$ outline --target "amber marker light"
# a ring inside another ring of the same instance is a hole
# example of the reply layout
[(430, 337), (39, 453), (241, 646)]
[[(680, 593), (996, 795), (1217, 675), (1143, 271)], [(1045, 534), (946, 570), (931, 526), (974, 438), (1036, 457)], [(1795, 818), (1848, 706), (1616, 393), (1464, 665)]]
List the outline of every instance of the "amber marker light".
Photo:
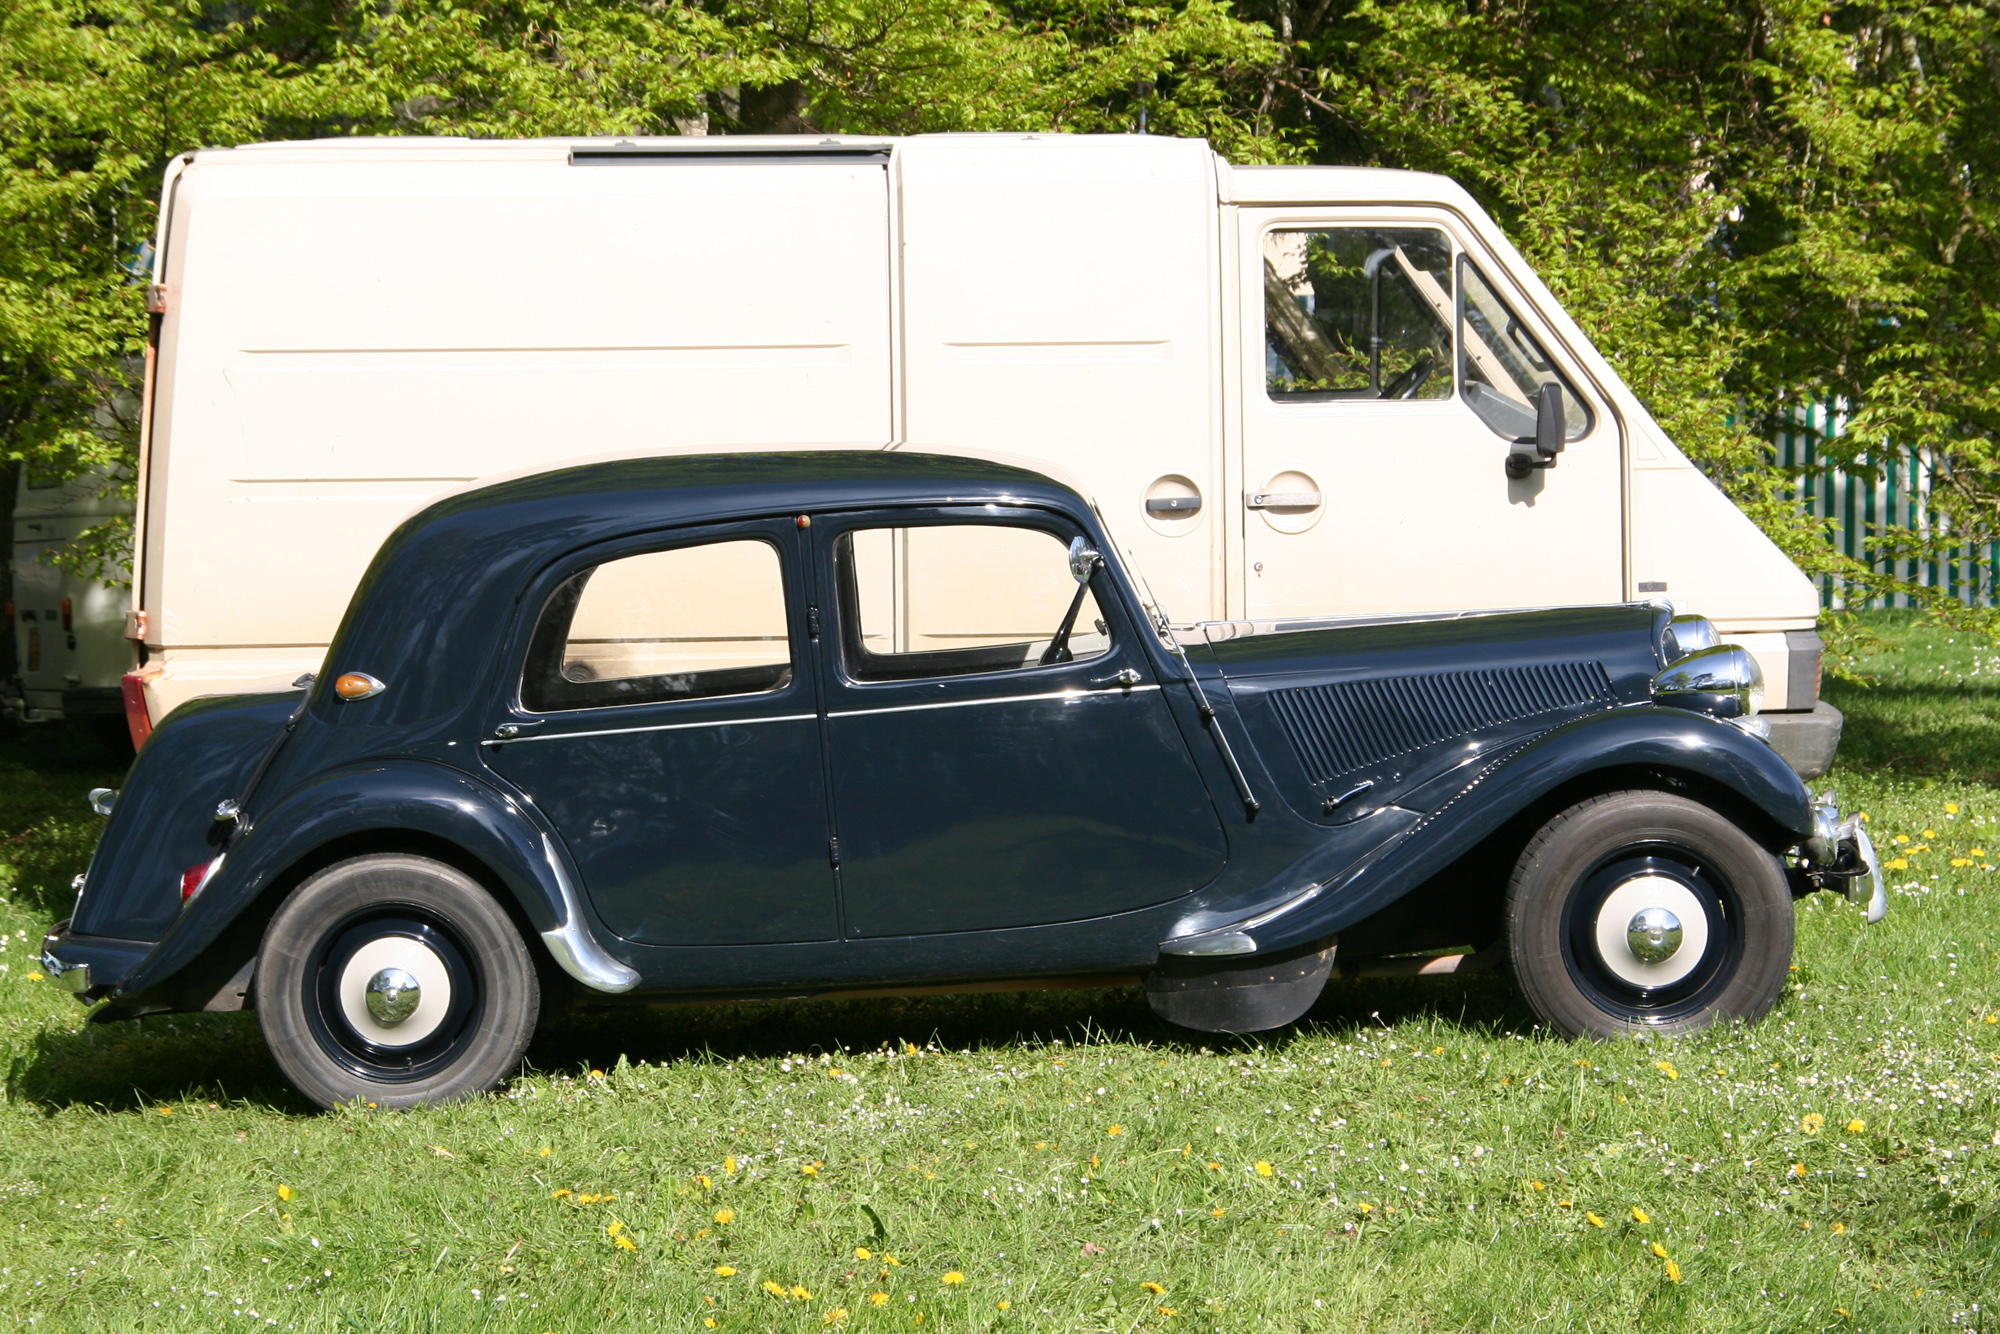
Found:
[(345, 673), (338, 677), (334, 684), (335, 693), (345, 700), (361, 700), (380, 694), (386, 687), (382, 682), (365, 673)]

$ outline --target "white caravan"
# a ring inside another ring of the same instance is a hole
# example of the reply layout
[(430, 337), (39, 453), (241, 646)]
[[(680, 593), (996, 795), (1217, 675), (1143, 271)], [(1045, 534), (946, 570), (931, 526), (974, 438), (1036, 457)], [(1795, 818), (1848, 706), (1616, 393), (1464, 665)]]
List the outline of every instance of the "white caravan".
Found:
[(1143, 136), (941, 135), (894, 139), (347, 139), (191, 152), (168, 167), (161, 209), (132, 615), (134, 735), (186, 699), (314, 671), (364, 566), (396, 521), (437, 494), (487, 475), (613, 452), (906, 444), (1044, 459), (1085, 486), (1175, 622), (1371, 616), (1661, 599), (1706, 615), (1762, 664), (1775, 741), (1802, 770), (1822, 770), (1838, 738), (1839, 714), (1818, 702), (1818, 597), (1812, 584), (1681, 454), (1469, 194), (1442, 176), (1350, 167), (1232, 167), (1202, 142)]
[(87, 529), (117, 515), (132, 513), (132, 504), (106, 495), (107, 483), (102, 474), (65, 478), (25, 467), (13, 506), (12, 597), (7, 611), (16, 652), (18, 695), (4, 700), (4, 706), (30, 721), (87, 716), (117, 720), (126, 713), (121, 699), (121, 677), (128, 671), (132, 656), (120, 636), (126, 621), (126, 594), (105, 580), (78, 575), (52, 562), (61, 549)]

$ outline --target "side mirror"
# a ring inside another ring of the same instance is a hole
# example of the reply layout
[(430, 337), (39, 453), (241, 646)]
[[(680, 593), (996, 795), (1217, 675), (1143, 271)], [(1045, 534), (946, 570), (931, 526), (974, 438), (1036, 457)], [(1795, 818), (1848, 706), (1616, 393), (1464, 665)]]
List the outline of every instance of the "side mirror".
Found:
[(1096, 569), (1103, 561), (1102, 553), (1088, 543), (1087, 539), (1080, 535), (1073, 538), (1068, 547), (1068, 557), (1069, 567), (1075, 581), (1080, 585), (1088, 584)]
[(1541, 384), (1536, 397), (1535, 439), (1531, 442), (1514, 442), (1505, 462), (1507, 475), (1516, 480), (1527, 477), (1532, 470), (1553, 467), (1566, 442), (1566, 425), (1562, 389), (1559, 383), (1552, 381)]

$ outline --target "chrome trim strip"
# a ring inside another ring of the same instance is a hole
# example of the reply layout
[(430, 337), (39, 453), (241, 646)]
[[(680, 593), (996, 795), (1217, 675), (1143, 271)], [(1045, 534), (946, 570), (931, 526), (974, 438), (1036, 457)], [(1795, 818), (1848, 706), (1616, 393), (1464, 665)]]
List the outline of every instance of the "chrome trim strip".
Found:
[(527, 742), (556, 740), (730, 726), (741, 726), (792, 721), (816, 720), (817, 714), (807, 714), (713, 720), (695, 722), (560, 733), (515, 735), (511, 737), (482, 739), (479, 744), (483, 746), (497, 746)]
[(558, 966), (579, 982), (599, 992), (619, 994), (632, 990), (642, 980), (637, 972), (609, 955), (595, 940), (582, 920), (579, 895), (551, 839), (545, 834), (543, 838), (545, 857), (554, 877), (565, 911), (565, 921), (558, 927), (539, 934)]
[(1157, 684), (1127, 686), (1112, 686), (1096, 690), (1070, 690), (1037, 694), (851, 710), (829, 711), (828, 718), (837, 718), (919, 711), (1050, 700), (1073, 700), (1100, 697), (1112, 697), (1160, 690)]

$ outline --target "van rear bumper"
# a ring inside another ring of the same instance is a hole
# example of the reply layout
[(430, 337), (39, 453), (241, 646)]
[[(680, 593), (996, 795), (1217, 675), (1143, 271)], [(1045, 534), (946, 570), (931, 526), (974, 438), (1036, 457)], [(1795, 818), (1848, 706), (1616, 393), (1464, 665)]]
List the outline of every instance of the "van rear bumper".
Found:
[(1844, 718), (1838, 709), (1822, 699), (1809, 711), (1766, 712), (1758, 715), (1758, 720), (1770, 726), (1769, 743), (1802, 779), (1811, 780), (1824, 774), (1831, 766), (1839, 744)]

